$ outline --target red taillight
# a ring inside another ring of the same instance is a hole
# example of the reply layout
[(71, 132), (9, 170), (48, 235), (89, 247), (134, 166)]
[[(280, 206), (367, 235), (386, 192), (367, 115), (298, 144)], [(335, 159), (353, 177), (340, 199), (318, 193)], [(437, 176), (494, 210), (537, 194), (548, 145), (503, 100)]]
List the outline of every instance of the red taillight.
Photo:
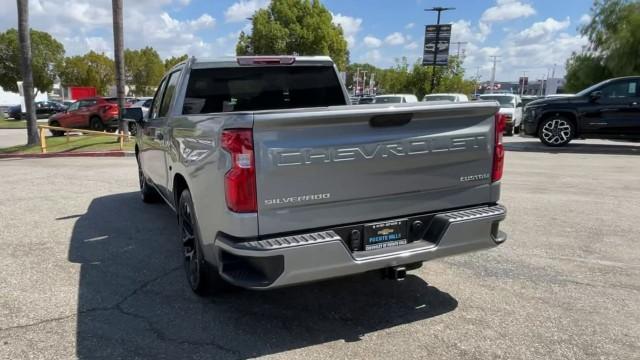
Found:
[(492, 175), (492, 182), (498, 181), (502, 178), (504, 165), (504, 156), (505, 154), (503, 142), (503, 134), (505, 130), (506, 126), (506, 116), (503, 114), (495, 114), (495, 134), (494, 153)]
[(225, 174), (225, 192), (227, 205), (230, 210), (241, 213), (257, 212), (257, 200), (255, 170), (255, 164), (253, 148), (253, 138), (251, 129), (229, 129), (223, 131), (221, 137), (221, 147), (225, 150), (230, 153), (232, 161), (231, 169)]

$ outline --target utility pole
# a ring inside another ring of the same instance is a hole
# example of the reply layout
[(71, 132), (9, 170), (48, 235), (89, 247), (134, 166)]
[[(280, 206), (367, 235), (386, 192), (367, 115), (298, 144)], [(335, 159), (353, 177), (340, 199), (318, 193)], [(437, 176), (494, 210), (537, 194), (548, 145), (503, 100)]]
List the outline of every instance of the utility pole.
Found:
[[(435, 65), (439, 48), (439, 40), (440, 30), (438, 26), (436, 32), (435, 44), (434, 49), (433, 61), (432, 68), (433, 66), (431, 81), (430, 92), (433, 93), (435, 87), (435, 83), (436, 67)], [(426, 9), (423, 11), (432, 11), (437, 12), (437, 21), (436, 25), (441, 25), (440, 24), (441, 14), (443, 11), (454, 10), (456, 8), (434, 7), (430, 9)]]
[(477, 66), (475, 80), (474, 97), (475, 98), (477, 98), (477, 93), (478, 87), (480, 80), (481, 76), (480, 75), (480, 66)]
[(357, 96), (358, 86), (359, 82), (359, 78), (360, 68), (357, 68), (357, 71), (355, 81), (355, 85), (353, 95), (354, 97)]
[(372, 89), (374, 88), (375, 82), (374, 80), (375, 76), (375, 72), (373, 72), (370, 77), (369, 90), (369, 91), (368, 95), (372, 95)]
[(366, 77), (367, 71), (363, 71), (365, 70), (361, 71), (363, 72), (363, 83), (362, 81), (363, 87), (361, 95), (364, 96), (364, 90), (366, 86)]
[(524, 71), (523, 72), (522, 81), (520, 91), (520, 96), (523, 96), (524, 92), (525, 83), (526, 73), (528, 72)]
[(125, 94), (124, 55), (123, 24), (123, 0), (112, 0), (113, 25), (114, 43), (114, 56), (115, 64), (116, 86), (116, 94), (118, 99), (119, 117), (119, 129), (121, 134), (128, 135), (128, 127), (123, 118), (125, 106), (124, 98)]
[(465, 45), (469, 43), (467, 42), (454, 42), (450, 43), (453, 44), (457, 45), (457, 57), (460, 58), (460, 55), (461, 45)]
[(490, 87), (490, 93), (493, 93), (494, 91), (495, 80), (496, 70), (496, 65), (498, 61), (496, 60), (501, 56), (491, 56), (489, 57), (493, 58), (493, 64), (491, 76)]
[(25, 111), (27, 115), (27, 145), (36, 145), (40, 143), (38, 134), (34, 96), (34, 87), (32, 67), (32, 54), (29, 21), (28, 0), (17, 0), (18, 24), (18, 31), (20, 50), (20, 67), (23, 83), (23, 92), (25, 103)]

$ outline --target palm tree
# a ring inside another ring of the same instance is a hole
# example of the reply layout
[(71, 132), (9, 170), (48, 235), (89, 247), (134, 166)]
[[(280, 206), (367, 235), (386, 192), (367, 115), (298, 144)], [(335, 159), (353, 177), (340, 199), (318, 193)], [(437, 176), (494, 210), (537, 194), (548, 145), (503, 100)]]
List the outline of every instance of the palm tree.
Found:
[(114, 45), (114, 51), (116, 82), (116, 94), (118, 99), (119, 113), (119, 126), (121, 133), (128, 134), (128, 127), (123, 120), (125, 88), (124, 54), (123, 25), (123, 0), (112, 0), (113, 23)]
[(34, 86), (32, 68), (32, 54), (29, 23), (28, 0), (17, 0), (18, 16), (18, 24), (19, 40), (21, 60), (21, 73), (23, 81), (23, 91), (27, 116), (27, 145), (33, 145), (39, 144), (39, 138), (38, 134), (34, 98)]

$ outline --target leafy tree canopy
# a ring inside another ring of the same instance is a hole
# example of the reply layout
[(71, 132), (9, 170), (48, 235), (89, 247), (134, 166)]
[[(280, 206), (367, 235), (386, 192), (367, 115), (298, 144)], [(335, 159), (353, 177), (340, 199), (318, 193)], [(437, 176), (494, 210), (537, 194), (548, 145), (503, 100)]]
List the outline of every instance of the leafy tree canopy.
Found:
[(272, 0), (268, 8), (259, 10), (252, 16), (252, 34), (246, 34), (241, 31), (236, 48), (237, 55), (280, 55), (287, 54), (310, 55), (329, 55), (340, 69), (344, 69), (348, 63), (349, 54), (346, 41), (341, 27), (332, 23), (332, 14), (317, 0)]
[(189, 55), (185, 54), (181, 56), (168, 58), (164, 60), (164, 64), (165, 72), (170, 70), (172, 68), (179, 63), (184, 61), (188, 59), (188, 56)]
[(135, 88), (134, 94), (138, 95), (152, 95), (156, 87), (161, 80), (165, 70), (165, 65), (156, 50), (151, 47), (146, 47), (139, 50), (133, 50), (127, 49), (124, 51), (125, 65), (125, 76), (128, 84), (133, 85)]
[(64, 86), (94, 86), (99, 94), (106, 95), (110, 86), (114, 84), (115, 80), (115, 66), (113, 61), (103, 53), (98, 53), (91, 51), (83, 56), (74, 56), (66, 58), (60, 72), (60, 77), (61, 81)]
[(640, 1), (634, 0), (595, 0), (591, 9), (591, 21), (580, 28), (580, 32), (589, 39), (589, 46), (581, 53), (574, 53), (567, 63), (566, 87), (568, 91), (576, 92), (593, 84), (612, 77), (640, 75)]
[[(57, 77), (59, 68), (63, 62), (65, 50), (63, 45), (47, 33), (31, 29), (32, 66), (33, 72), (34, 87), (39, 91), (47, 92), (51, 90), (54, 82)], [(20, 52), (18, 38), (18, 31), (15, 29), (10, 29), (0, 34), (0, 86), (7, 91), (18, 92), (17, 81), (21, 81), (20, 64)]]

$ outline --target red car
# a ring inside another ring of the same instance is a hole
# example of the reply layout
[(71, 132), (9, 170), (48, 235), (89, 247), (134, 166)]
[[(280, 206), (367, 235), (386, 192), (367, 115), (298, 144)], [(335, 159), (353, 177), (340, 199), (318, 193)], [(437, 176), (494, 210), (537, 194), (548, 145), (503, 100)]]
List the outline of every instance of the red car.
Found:
[[(118, 126), (118, 111), (117, 98), (110, 98), (96, 97), (82, 99), (72, 103), (66, 111), (54, 115), (49, 118), (48, 124), (51, 126), (58, 126), (67, 128), (88, 129), (99, 131), (107, 130), (114, 131)], [(65, 133), (62, 131), (52, 131), (53, 136), (60, 136)]]

